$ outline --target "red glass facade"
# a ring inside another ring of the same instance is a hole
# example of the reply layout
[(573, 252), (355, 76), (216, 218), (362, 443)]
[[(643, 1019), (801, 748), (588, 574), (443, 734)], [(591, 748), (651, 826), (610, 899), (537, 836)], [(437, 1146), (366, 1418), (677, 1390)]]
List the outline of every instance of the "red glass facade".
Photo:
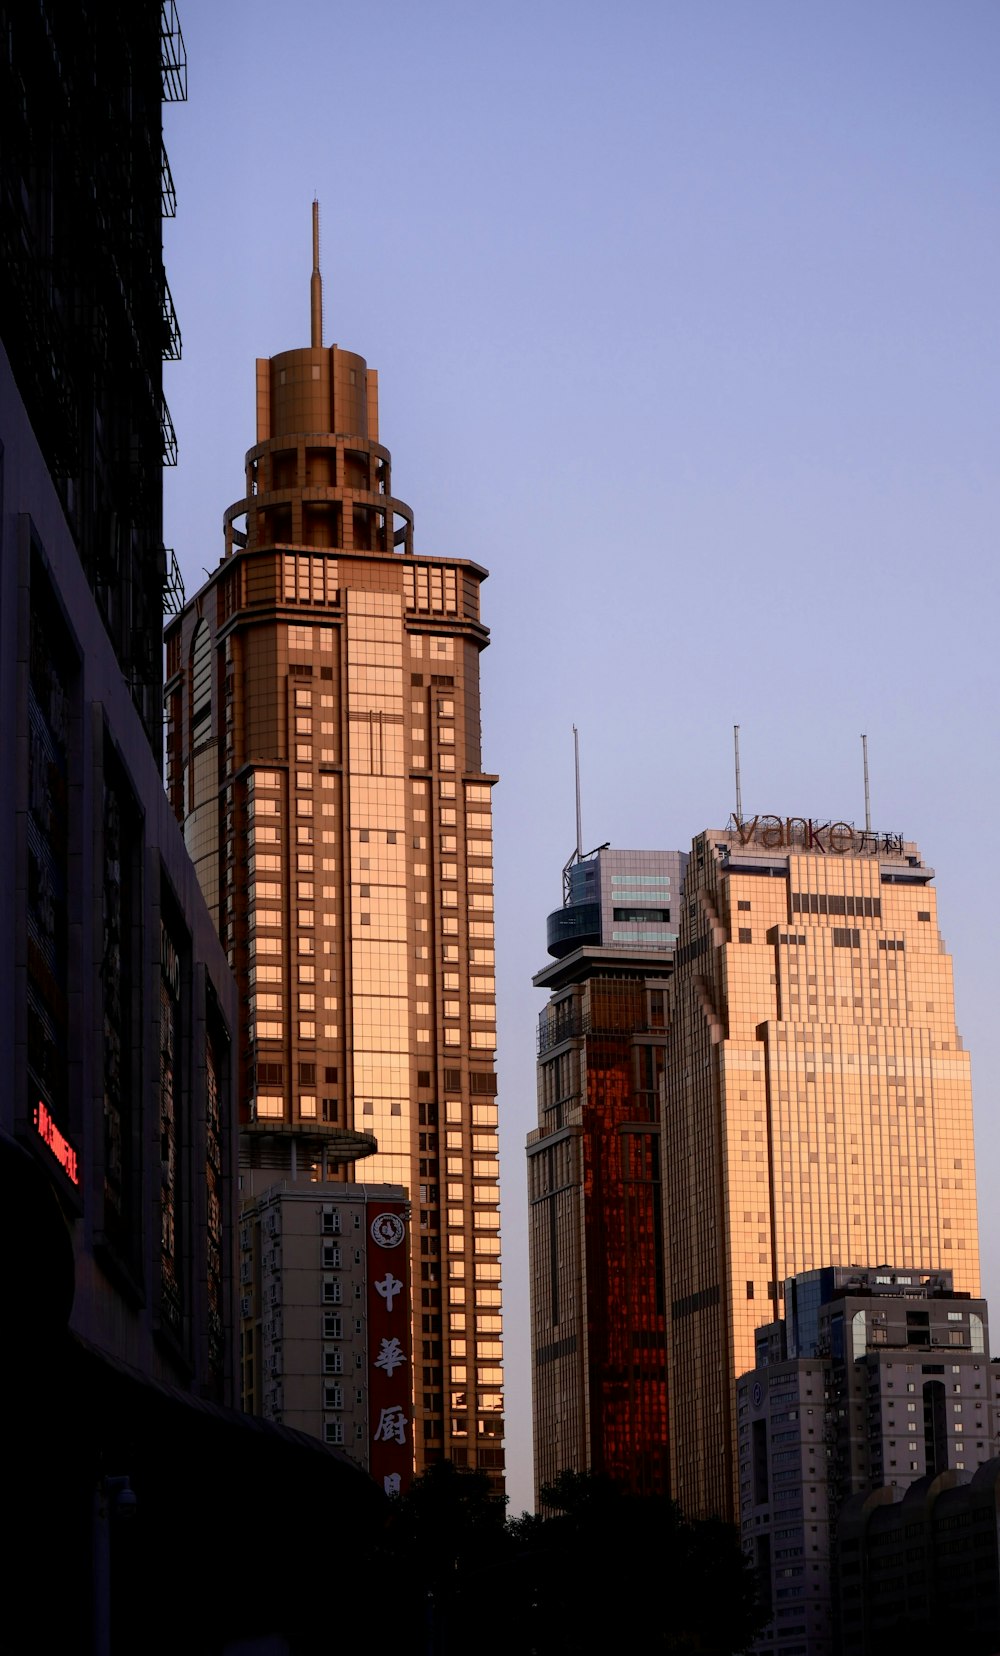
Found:
[(602, 851), (573, 865), (566, 882), (567, 902), (549, 922), (549, 950), (557, 960), (534, 979), (551, 997), (539, 1020), (538, 1063), (539, 1128), (528, 1139), (536, 1493), (565, 1470), (601, 1472), (634, 1493), (669, 1493), (665, 1270), (661, 1196), (660, 1083), (664, 1065), (666, 988), (673, 964), (673, 935), (665, 931), (679, 902), (685, 862), (679, 853)]
[[(589, 1035), (584, 1045), (588, 1104), (582, 1129), (584, 1251), (588, 1289), (587, 1322), (588, 1386), (590, 1397), (590, 1464), (639, 1493), (666, 1493), (668, 1476), (665, 1323), (659, 1137), (656, 1096), (641, 1085), (662, 1068), (662, 1048), (642, 1044), (629, 1033)], [(629, 987), (633, 1011), (632, 1030), (642, 1031), (646, 1023), (646, 989), (642, 983)], [(597, 981), (588, 987), (592, 1018), (607, 1006), (606, 986)], [(614, 985), (620, 1003), (623, 985)]]

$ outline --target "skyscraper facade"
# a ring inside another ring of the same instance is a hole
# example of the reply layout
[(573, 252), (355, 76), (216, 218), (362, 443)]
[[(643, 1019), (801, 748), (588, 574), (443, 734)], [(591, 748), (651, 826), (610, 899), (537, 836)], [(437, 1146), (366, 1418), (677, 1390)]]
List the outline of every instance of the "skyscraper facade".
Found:
[(358, 1153), (365, 1153), (364, 1182), (404, 1186), (411, 1204), (415, 1449), (417, 1471), (440, 1456), (502, 1476), (502, 1389), (491, 818), (492, 776), (481, 767), (479, 657), (489, 638), (478, 608), (484, 569), (469, 560), (415, 556), (411, 509), (393, 494), (390, 453), (379, 440), (377, 375), (359, 355), (322, 342), (318, 258), (314, 256), (312, 344), (257, 363), (257, 437), (246, 458), (245, 493), (225, 514), (225, 551), (215, 572), (167, 634), (167, 784), (243, 995), (239, 1056), (246, 1165), (320, 1178), (347, 1179)]
[(603, 848), (566, 866), (564, 904), (548, 918), (548, 949), (555, 961), (533, 979), (551, 995), (538, 1023), (538, 1127), (528, 1138), (535, 1495), (562, 1470), (601, 1472), (636, 1493), (668, 1492), (666, 1328), (660, 1171), (660, 1090), (666, 1043), (666, 1005), (686, 857), (680, 852), (618, 851)]
[(780, 1284), (795, 1273), (831, 1265), (902, 1259), (951, 1270), (956, 1290), (979, 1294), (979, 1261), (969, 1061), (956, 1028), (951, 961), (938, 930), (933, 872), (901, 834), (879, 834), (812, 819), (759, 816), (696, 837), (689, 861), (675, 969), (664, 1132), (673, 1495), (689, 1513), (736, 1514), (735, 1376), (754, 1365), (754, 1326), (780, 1317)]

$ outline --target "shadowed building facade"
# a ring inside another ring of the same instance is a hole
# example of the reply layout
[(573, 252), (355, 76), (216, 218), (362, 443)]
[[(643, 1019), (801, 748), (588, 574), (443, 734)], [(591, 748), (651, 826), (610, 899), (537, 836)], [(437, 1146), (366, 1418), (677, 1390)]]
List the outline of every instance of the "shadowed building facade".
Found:
[[(342, 1577), (359, 1577), (385, 1508), (376, 1485), (338, 1451), (238, 1412), (236, 1348), (236, 986), (162, 783), (162, 622), (172, 558), (162, 547), (161, 464), (174, 455), (159, 360), (180, 348), (162, 265), (160, 213), (174, 210), (159, 101), (184, 96), (187, 61), (173, 0), (0, 3), (0, 694), (5, 715), (0, 764), (0, 1227), (3, 1231), (5, 1334), (0, 1399), (5, 1464), (24, 1467), (3, 1555), (10, 1590), (0, 1611), (0, 1646), (103, 1653), (140, 1645), (147, 1656), (165, 1656), (196, 1641), (201, 1650), (272, 1647), (279, 1629), (297, 1651), (329, 1642), (329, 1602), (323, 1594), (288, 1593), (288, 1580), (323, 1580), (334, 1548)], [(294, 1525), (272, 1525), (252, 1595), (218, 1590), (246, 1573), (247, 1512), (295, 1512)], [(340, 1603), (337, 1631), (358, 1643), (364, 1611)]]
[(414, 556), (412, 513), (392, 492), (390, 452), (379, 441), (377, 376), (359, 355), (322, 343), (318, 259), (314, 256), (312, 344), (257, 363), (257, 441), (246, 457), (246, 494), (225, 514), (225, 552), (214, 574), (167, 633), (167, 785), (243, 994), (239, 1048), (244, 1166), (301, 1178), (346, 1180), (360, 1154), (366, 1183), (403, 1186), (411, 1204), (415, 1469), (443, 1456), (502, 1476), (501, 1351), (491, 812), (491, 785), (480, 752), (479, 656), (489, 639), (478, 610), (483, 568), (466, 560)]
[(672, 1494), (689, 1514), (737, 1515), (735, 1376), (753, 1367), (755, 1325), (780, 1318), (783, 1279), (825, 1265), (888, 1259), (917, 1260), (952, 1271), (956, 1291), (979, 1294), (979, 1269), (970, 1069), (955, 1023), (951, 961), (938, 930), (933, 871), (901, 835), (879, 835), (806, 819), (755, 818), (696, 838), (689, 860), (674, 979), (664, 1132), (670, 1366)]
[(882, 1267), (875, 1269), (828, 1267), (800, 1274), (784, 1284), (784, 1318), (756, 1331), (756, 1368), (737, 1383), (741, 1543), (755, 1566), (771, 1623), (752, 1646), (757, 1656), (831, 1655), (836, 1649), (834, 1605), (839, 1578), (843, 1604), (855, 1607), (864, 1593), (859, 1561), (848, 1554), (836, 1559), (837, 1518), (848, 1503), (883, 1487), (890, 1498), (922, 1479), (932, 1479), (951, 1469), (964, 1476), (997, 1453), (997, 1373), (990, 1361), (987, 1303), (953, 1291), (950, 1272)]
[(995, 1458), (959, 1471), (953, 1466), (935, 1476), (927, 1474), (904, 1491), (887, 1486), (854, 1496), (844, 1509), (837, 1526), (839, 1656), (866, 1656), (871, 1650), (919, 1649), (921, 1640), (975, 1656), (995, 1651), (1000, 1643), (1000, 1460)]
[(603, 1473), (636, 1493), (668, 1492), (666, 1329), (660, 1169), (660, 1090), (666, 1042), (666, 1000), (686, 858), (679, 852), (614, 851), (604, 848), (566, 867), (564, 906), (548, 917), (548, 949), (556, 960), (533, 979), (550, 993), (538, 1030), (538, 1127), (528, 1138), (535, 1495), (564, 1469)]

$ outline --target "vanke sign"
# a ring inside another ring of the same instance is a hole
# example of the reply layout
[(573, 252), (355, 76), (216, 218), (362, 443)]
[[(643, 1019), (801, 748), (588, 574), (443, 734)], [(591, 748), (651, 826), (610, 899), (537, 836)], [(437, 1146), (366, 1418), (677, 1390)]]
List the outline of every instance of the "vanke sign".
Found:
[(885, 855), (902, 856), (904, 851), (904, 836), (900, 833), (885, 833), (855, 828), (851, 823), (798, 817), (781, 817), (772, 814), (756, 815), (751, 819), (737, 818), (734, 812), (730, 819), (730, 832), (735, 832), (741, 845), (758, 845), (766, 849), (802, 849), (823, 854), (876, 856)]

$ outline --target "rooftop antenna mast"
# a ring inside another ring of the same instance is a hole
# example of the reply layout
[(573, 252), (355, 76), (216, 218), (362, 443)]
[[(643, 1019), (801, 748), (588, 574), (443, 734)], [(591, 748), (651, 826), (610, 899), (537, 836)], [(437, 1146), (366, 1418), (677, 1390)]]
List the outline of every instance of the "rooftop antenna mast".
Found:
[(742, 824), (742, 806), (739, 737), (740, 725), (735, 723), (733, 728), (734, 736), (735, 779), (736, 801), (736, 824)]
[(572, 726), (574, 742), (576, 823), (576, 855), (579, 862), (583, 857), (581, 789), (580, 777), (579, 734), (576, 724)]
[[(564, 906), (572, 901), (572, 890), (570, 878), (570, 871), (574, 865), (585, 860), (587, 855), (593, 856), (594, 852), (585, 854), (583, 850), (579, 750), (579, 739), (577, 726), (572, 726), (574, 739), (576, 814), (576, 847), (563, 867), (563, 896)], [(594, 850), (598, 851), (608, 849), (610, 842), (606, 842)]]
[(322, 280), (320, 270), (319, 239), (319, 201), (315, 197), (312, 204), (312, 226), (313, 266), (310, 287), (311, 309), (311, 347), (321, 349), (323, 328), (322, 309)]
[(864, 778), (865, 824), (866, 833), (870, 834), (871, 830), (869, 775), (867, 739), (867, 735), (862, 733), (861, 738), (863, 753)]

